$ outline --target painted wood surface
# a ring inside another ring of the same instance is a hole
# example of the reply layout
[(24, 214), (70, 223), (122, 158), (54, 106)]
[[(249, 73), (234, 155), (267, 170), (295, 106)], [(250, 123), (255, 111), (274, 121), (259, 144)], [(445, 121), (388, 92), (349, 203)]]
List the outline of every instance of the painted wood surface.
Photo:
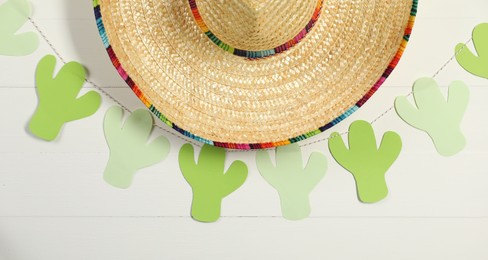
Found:
[[(116, 103), (105, 97), (100, 111), (88, 119), (68, 124), (55, 142), (49, 143), (38, 140), (26, 132), (26, 126), (37, 105), (37, 97), (34, 86), (34, 70), (39, 59), (52, 51), (44, 41), (34, 54), (24, 57), (0, 57), (0, 260), (117, 259), (375, 259), (484, 260), (488, 258), (488, 173), (486, 169), (488, 154), (488, 102), (488, 81), (468, 74), (453, 60), (435, 78), (445, 88), (451, 81), (461, 79), (471, 86), (471, 101), (462, 127), (468, 140), (467, 148), (457, 156), (445, 158), (438, 155), (427, 135), (408, 126), (391, 111), (376, 119), (391, 107), (395, 97), (409, 93), (413, 82), (421, 76), (432, 76), (453, 56), (455, 44), (469, 40), (474, 25), (488, 21), (488, 2), (484, 0), (421, 0), (414, 35), (402, 61), (385, 85), (363, 108), (344, 122), (323, 134), (302, 143), (305, 159), (314, 151), (323, 151), (329, 159), (329, 172), (311, 195), (312, 217), (304, 221), (292, 222), (281, 219), (278, 194), (260, 177), (255, 164), (255, 153), (230, 153), (228, 163), (239, 158), (249, 165), (249, 178), (241, 189), (224, 200), (221, 220), (213, 224), (199, 224), (189, 217), (192, 193), (177, 167), (177, 151), (186, 141), (161, 129), (157, 131), (170, 139), (172, 150), (166, 161), (138, 173), (131, 190), (119, 190), (107, 185), (101, 177), (108, 157), (108, 148), (104, 139), (102, 125), (104, 112)], [(129, 108), (134, 109), (144, 107), (114, 71), (99, 39), (89, 0), (32, 0), (34, 11), (33, 18), (65, 59), (79, 61), (87, 67), (89, 78)], [(359, 119), (372, 121), (378, 135), (389, 130), (397, 131), (404, 138), (404, 150), (387, 175), (390, 193), (387, 199), (375, 205), (362, 204), (357, 200), (353, 177), (334, 162), (330, 155), (325, 141), (316, 142), (329, 136), (332, 131), (345, 132), (352, 121)], [(28, 23), (21, 31), (33, 30)], [(83, 92), (94, 89), (87, 83)]]

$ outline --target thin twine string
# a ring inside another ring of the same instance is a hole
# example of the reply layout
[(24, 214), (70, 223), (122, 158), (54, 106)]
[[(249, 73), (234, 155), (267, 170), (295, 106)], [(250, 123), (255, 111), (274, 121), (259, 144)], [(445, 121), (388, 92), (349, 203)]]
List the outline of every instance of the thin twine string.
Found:
[[(31, 17), (27, 17), (29, 21), (44, 40), (63, 64), (67, 64), (66, 60), (62, 56), (45, 34)], [(130, 113), (133, 112), (101, 87), (97, 84), (88, 78), (84, 81), (89, 84), (106, 96), (108, 98), (118, 105), (124, 110)], [(198, 147), (202, 147), (201, 143), (197, 143), (190, 139), (177, 134), (157, 124), (153, 124), (153, 126), (186, 142), (188, 142)], [(455, 53), (436, 71), (432, 77), (435, 79), (455, 58), (465, 47), (461, 48)], [(370, 122), (372, 125), (384, 117), (388, 114), (394, 109), (394, 105), (393, 105), (387, 109), (387, 110), (377, 117)], [(327, 137), (306, 144), (298, 145), (301, 147), (305, 147), (309, 146), (326, 141), (327, 141), (332, 137)], [(251, 152), (247, 150), (234, 150), (228, 149), (228, 152)], [(342, 136), (349, 134), (349, 130), (345, 132), (338, 134)], [(414, 94), (412, 90), (405, 96), (409, 97)], [(473, 38), (471, 38), (465, 42), (465, 46), (471, 42)], [(266, 150), (273, 150), (277, 148), (275, 148), (263, 149)]]
[[(466, 41), (462, 48), (461, 48), (452, 55), (441, 67), (436, 71), (432, 77), (434, 79), (451, 63), (460, 52), (464, 49), (466, 45), (472, 42), (472, 38), (470, 38), (470, 39)], [(395, 109), (395, 105), (391, 105), (387, 110), (370, 122), (371, 125), (375, 124), (377, 121), (384, 117), (388, 114), (393, 110)], [(321, 142), (330, 140), (333, 137), (329, 137), (321, 139), (320, 139), (313, 142), (301, 145), (301, 147), (304, 147), (319, 143)], [(349, 134), (349, 130), (345, 132), (338, 134), (342, 136)], [(406, 95), (404, 96), (409, 97), (413, 95), (413, 91), (411, 91)]]
[[(45, 33), (40, 28), (34, 20), (30, 17), (28, 17), (29, 21), (55, 54), (63, 64), (67, 64), (66, 60), (63, 58), (57, 49), (47, 37)], [(101, 87), (90, 79), (86, 77), (85, 82), (89, 84), (103, 94), (108, 98), (114, 102), (124, 110), (127, 112), (132, 113), (132, 111), (118, 100), (111, 95)], [(153, 123), (153, 126), (184, 141), (191, 143), (199, 147), (202, 147), (201, 144), (198, 144), (192, 140), (185, 138), (182, 136), (168, 130), (157, 124)]]

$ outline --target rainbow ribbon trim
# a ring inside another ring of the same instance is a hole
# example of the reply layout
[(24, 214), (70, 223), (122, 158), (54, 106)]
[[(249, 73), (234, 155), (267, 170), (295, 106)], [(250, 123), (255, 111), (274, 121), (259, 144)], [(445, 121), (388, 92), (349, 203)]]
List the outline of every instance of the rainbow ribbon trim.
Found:
[(323, 0), (319, 0), (316, 7), (311, 19), (307, 24), (305, 28), (300, 31), (297, 35), (287, 42), (279, 46), (272, 49), (266, 50), (254, 51), (238, 49), (231, 46), (225, 43), (221, 40), (215, 35), (211, 32), (203, 19), (198, 9), (197, 5), (196, 0), (188, 0), (195, 20), (197, 24), (200, 28), (210, 40), (222, 49), (236, 56), (245, 57), (249, 59), (259, 59), (264, 58), (278, 54), (284, 52), (299, 43), (311, 30), (320, 16), (323, 4)]
[(332, 121), (316, 130), (310, 132), (290, 139), (277, 142), (246, 144), (229, 143), (215, 142), (195, 135), (181, 128), (173, 123), (160, 112), (144, 94), (125, 71), (118, 59), (111, 46), (105, 30), (98, 0), (93, 0), (94, 10), (98, 28), (101, 37), (108, 54), (111, 59), (113, 65), (132, 90), (137, 96), (148, 108), (153, 114), (170, 127), (185, 136), (203, 143), (223, 148), (244, 150), (272, 148), (298, 142), (319, 134), (336, 125), (360, 108), (379, 88), (386, 80), (397, 65), (407, 46), (415, 21), (418, 5), (418, 0), (412, 0), (413, 2), (410, 18), (402, 42), (396, 55), (392, 60), (380, 79), (376, 82), (365, 96), (343, 114)]

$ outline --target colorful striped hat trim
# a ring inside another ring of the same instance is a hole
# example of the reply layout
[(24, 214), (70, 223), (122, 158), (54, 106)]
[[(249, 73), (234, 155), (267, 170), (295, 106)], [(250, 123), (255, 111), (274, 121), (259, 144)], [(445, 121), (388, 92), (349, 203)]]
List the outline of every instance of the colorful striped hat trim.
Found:
[(155, 108), (153, 104), (139, 88), (131, 78), (125, 71), (116, 55), (113, 51), (106, 33), (99, 5), (98, 0), (93, 0), (94, 10), (99, 32), (107, 52), (111, 60), (113, 65), (132, 90), (153, 114), (170, 127), (185, 136), (203, 143), (223, 148), (245, 150), (272, 148), (298, 142), (319, 134), (336, 125), (342, 121), (360, 108), (383, 84), (397, 65), (408, 43), (414, 25), (417, 12), (418, 0), (413, 0), (410, 16), (401, 44), (395, 56), (391, 61), (389, 65), (377, 82), (372, 87), (357, 103), (340, 116), (331, 122), (315, 130), (299, 136), (278, 142), (242, 144), (240, 143), (225, 143), (212, 141), (193, 134), (181, 128), (177, 125), (173, 123), (159, 111)]
[(301, 31), (294, 37), (290, 40), (283, 44), (272, 49), (255, 51), (238, 49), (233, 47), (219, 39), (208, 27), (201, 15), (197, 5), (196, 0), (188, 0), (194, 18), (199, 27), (210, 40), (222, 49), (234, 55), (251, 59), (257, 59), (264, 58), (278, 54), (284, 52), (288, 50), (303, 40), (313, 27), (320, 16), (323, 4), (323, 0), (319, 0), (313, 14), (311, 19)]

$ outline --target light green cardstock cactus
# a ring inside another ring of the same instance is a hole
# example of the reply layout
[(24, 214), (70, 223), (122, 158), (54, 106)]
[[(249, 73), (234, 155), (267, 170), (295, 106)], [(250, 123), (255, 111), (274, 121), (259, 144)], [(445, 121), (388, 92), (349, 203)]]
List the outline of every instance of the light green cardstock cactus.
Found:
[(81, 89), (85, 81), (85, 70), (82, 65), (76, 62), (72, 62), (68, 63), (61, 68), (57, 75), (53, 78), (56, 62), (56, 58), (51, 55), (47, 55), (38, 63), (36, 74), (36, 84), (39, 101), (38, 107), (29, 124), (30, 131), (39, 138), (49, 141), (55, 140), (61, 130), (63, 125), (68, 122), (81, 119), (92, 115), (98, 110), (101, 104), (101, 97), (96, 91), (90, 91), (84, 95), (78, 98)]
[(488, 79), (488, 23), (484, 23), (475, 27), (473, 31), (472, 38), (476, 49), (477, 55), (473, 54), (469, 48), (464, 44), (458, 44), (456, 47), (456, 58), (459, 64), (466, 70), (474, 75)]
[(276, 165), (274, 165), (267, 151), (258, 151), (256, 158), (257, 166), (264, 179), (278, 191), (280, 198), (283, 217), (289, 220), (300, 220), (308, 217), (311, 211), (309, 197), (311, 192), (325, 175), (327, 170), (327, 159), (322, 153), (316, 152), (312, 153), (305, 168), (303, 166), (303, 162), (301, 149), (298, 144), (293, 144), (276, 148)]
[(464, 149), (466, 142), (465, 138), (460, 129), (460, 125), (468, 105), (469, 99), (469, 89), (467, 85), (461, 81), (455, 81), (450, 84), (447, 101), (440, 88), (434, 79), (430, 78), (421, 78), (414, 83), (413, 91), (416, 107), (410, 104), (406, 97), (398, 97), (395, 101), (395, 107), (398, 114), (405, 122), (414, 127), (427, 132), (432, 139), (437, 150), (442, 156), (452, 156)]
[(385, 198), (388, 194), (388, 190), (385, 178), (385, 174), (398, 157), (402, 148), (402, 142), (400, 136), (394, 132), (386, 132), (383, 136), (380, 146), (377, 148), (376, 138), (371, 124), (365, 121), (356, 121), (350, 125), (348, 137), (349, 148), (345, 145), (341, 136), (337, 133), (333, 133), (329, 140), (329, 148), (331, 153), (336, 161), (347, 170), (353, 174), (356, 182), (359, 199), (365, 203), (375, 203)]
[(110, 149), (110, 157), (104, 172), (104, 180), (108, 183), (115, 187), (127, 189), (131, 184), (136, 173), (140, 169), (148, 167), (163, 161), (169, 153), (170, 149), (170, 143), (166, 137), (160, 136), (149, 143), (147, 143), (153, 129), (153, 118), (150, 112), (146, 109), (140, 109), (133, 112), (123, 124), (123, 111), (121, 107), (116, 106), (109, 109), (106, 114), (104, 120), (104, 130), (107, 143)]
[(247, 177), (248, 171), (247, 165), (241, 161), (236, 161), (232, 163), (227, 172), (224, 171), (226, 155), (225, 149), (208, 145), (203, 146), (199, 156), (198, 163), (195, 163), (194, 154), (194, 147), (190, 144), (184, 144), (179, 153), (179, 164), (183, 175), (192, 188), (193, 194), (193, 200), (191, 210), (191, 215), (195, 220), (203, 222), (216, 222), (220, 217), (222, 200), (240, 187), (245, 181)]
[(27, 21), (32, 12), (30, 2), (26, 0), (7, 0), (4, 4), (0, 5), (0, 55), (17, 56), (24, 56), (32, 53), (39, 47), (39, 39), (36, 33), (32, 32), (21, 33), (17, 34), (17, 32)]

